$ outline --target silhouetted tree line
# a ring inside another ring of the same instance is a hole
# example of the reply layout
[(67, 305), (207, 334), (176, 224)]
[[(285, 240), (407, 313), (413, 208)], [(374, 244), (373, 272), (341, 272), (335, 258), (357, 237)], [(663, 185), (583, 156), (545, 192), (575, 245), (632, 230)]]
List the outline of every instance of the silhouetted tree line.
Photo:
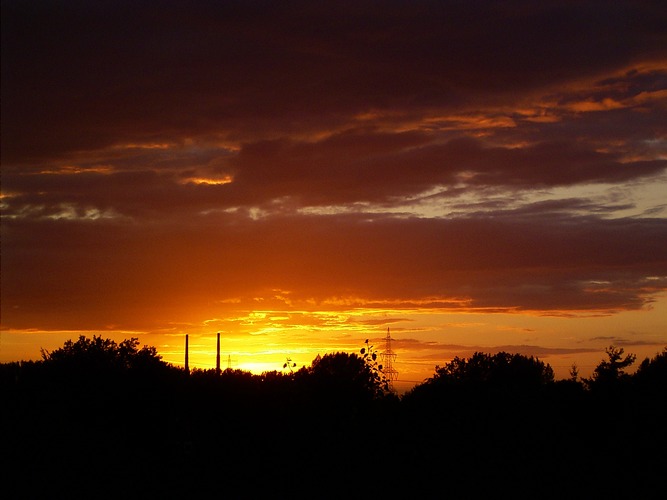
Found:
[(163, 361), (155, 349), (131, 339), (119, 343), (99, 337), (81, 337), (52, 352), (42, 351), (42, 360), (0, 364), (2, 402), (3, 491), (11, 492), (10, 498), (102, 497), (191, 498), (210, 493), (225, 498), (332, 498), (387, 495), (414, 498), (476, 498), (509, 494), (515, 497), (550, 498), (614, 495), (636, 498), (657, 493), (664, 485), (666, 430), (667, 350), (641, 362), (634, 374), (626, 372), (636, 358), (611, 345), (590, 379), (580, 379), (574, 366), (570, 380), (555, 380), (552, 368), (536, 358), (503, 352), (491, 355), (479, 352), (436, 367), (434, 375), (400, 397), (392, 392), (369, 343), (356, 354), (338, 352), (316, 357), (311, 366), (293, 370), (288, 361), (283, 370), (254, 375), (243, 370), (193, 370), (189, 373)]

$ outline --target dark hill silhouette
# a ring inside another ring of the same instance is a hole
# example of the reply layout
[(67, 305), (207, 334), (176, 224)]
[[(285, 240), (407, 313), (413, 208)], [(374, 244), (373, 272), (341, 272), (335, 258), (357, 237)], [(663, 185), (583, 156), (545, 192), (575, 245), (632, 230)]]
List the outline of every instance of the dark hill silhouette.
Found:
[(387, 390), (380, 369), (368, 352), (327, 354), (302, 370), (253, 374), (240, 370), (194, 370), (190, 373), (163, 362), (153, 347), (139, 348), (136, 338), (116, 344), (100, 337), (80, 338), (34, 362), (0, 364), (2, 410), (3, 490), (11, 498), (91, 498), (95, 497), (196, 498), (205, 495), (229, 498), (351, 498), (355, 496), (425, 498), (471, 498), (505, 496), (534, 498), (650, 496), (662, 487), (666, 438), (667, 348), (654, 358), (644, 360), (633, 376), (624, 372), (634, 358), (611, 346), (591, 379), (554, 381), (552, 369), (537, 359), (509, 353), (490, 355), (481, 353), (437, 367), (434, 376), (400, 398)]

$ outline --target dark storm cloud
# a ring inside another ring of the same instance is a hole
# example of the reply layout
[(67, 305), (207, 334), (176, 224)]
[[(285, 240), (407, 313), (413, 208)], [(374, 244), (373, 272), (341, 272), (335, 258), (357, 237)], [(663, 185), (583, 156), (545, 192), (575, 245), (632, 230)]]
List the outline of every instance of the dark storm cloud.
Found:
[(154, 141), (219, 134), (240, 138), (279, 132), (311, 131), (340, 124), (360, 112), (375, 109), (395, 110), (440, 108), (453, 110), (511, 101), (542, 88), (629, 64), (634, 60), (664, 56), (666, 16), (660, 2), (508, 2), (360, 2), (350, 3), (274, 2), (160, 2), (7, 2), (3, 2), (2, 38), (3, 158), (15, 162), (99, 148), (121, 142)]

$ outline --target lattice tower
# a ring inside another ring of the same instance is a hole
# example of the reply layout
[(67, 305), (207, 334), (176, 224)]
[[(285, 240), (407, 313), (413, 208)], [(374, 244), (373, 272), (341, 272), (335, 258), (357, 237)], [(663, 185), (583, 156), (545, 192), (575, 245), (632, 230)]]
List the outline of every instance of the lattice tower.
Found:
[(392, 382), (398, 379), (398, 371), (394, 367), (394, 363), (397, 357), (396, 353), (392, 349), (391, 344), (391, 340), (390, 331), (387, 327), (387, 333), (385, 339), (385, 348), (384, 352), (380, 354), (382, 362), (383, 368), (382, 370), (385, 375), (389, 381), (391, 386)]

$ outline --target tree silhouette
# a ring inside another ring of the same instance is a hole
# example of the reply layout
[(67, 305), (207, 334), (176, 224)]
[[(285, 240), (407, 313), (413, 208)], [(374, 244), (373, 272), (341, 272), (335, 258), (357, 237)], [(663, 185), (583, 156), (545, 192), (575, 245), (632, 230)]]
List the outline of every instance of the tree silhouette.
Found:
[(297, 367), (296, 366), (296, 362), (295, 364), (289, 356), (288, 358), (287, 356), (286, 361), (283, 365), (283, 370), (288, 369), (290, 374), (293, 373), (293, 368)]
[(552, 368), (532, 356), (528, 357), (518, 354), (512, 354), (501, 352), (494, 355), (477, 352), (469, 359), (456, 357), (450, 362), (443, 366), (436, 366), (436, 372), (434, 376), (426, 381), (425, 385), (464, 386), (469, 389), (480, 388), (499, 390), (526, 390), (535, 389), (554, 381), (554, 376)]
[(377, 354), (374, 350), (373, 346), (369, 344), (369, 339), (365, 339), (365, 343), (366, 347), (360, 349), (360, 353), (372, 377), (374, 386), (376, 390), (377, 395), (380, 395), (384, 392), (388, 392), (390, 389), (389, 380), (383, 372), (383, 367), (377, 360)]
[[(493, 355), (477, 352), (467, 359), (456, 357), (444, 366), (437, 366), (434, 376), (419, 384), (403, 395), (402, 402), (412, 411), (429, 412), (434, 415), (455, 410), (462, 420), (471, 417), (475, 420), (490, 418), (492, 414), (503, 414), (510, 406), (521, 407), (531, 406), (538, 397), (543, 397), (547, 389), (554, 384), (554, 376), (552, 368), (535, 358), (501, 352)], [(476, 414), (463, 413), (462, 409)], [(466, 425), (472, 425), (470, 418)]]
[(623, 358), (624, 349), (612, 345), (605, 349), (608, 359), (601, 361), (594, 371), (591, 379), (585, 379), (585, 383), (591, 390), (598, 391), (604, 391), (618, 388), (624, 382), (629, 381), (629, 376), (625, 373), (625, 369), (633, 364), (636, 359), (636, 355), (630, 353)]
[[(503, 352), (496, 354), (477, 353), (436, 367), (435, 375), (400, 397), (384, 392), (382, 372), (373, 348), (367, 341), (359, 354), (334, 353), (316, 357), (310, 367), (256, 374), (241, 370), (192, 370), (191, 375), (162, 361), (154, 347), (140, 347), (137, 338), (118, 343), (97, 336), (78, 338), (51, 352), (43, 351), (43, 361), (0, 364), (0, 387), (7, 432), (3, 439), (3, 452), (10, 456), (15, 484), (29, 484), (27, 474), (38, 474), (45, 479), (39, 496), (72, 496), (71, 470), (77, 470), (79, 492), (96, 492), (110, 475), (122, 489), (132, 483), (145, 496), (174, 496), (174, 481), (180, 481), (180, 496), (192, 495), (196, 483), (198, 496), (220, 492), (220, 471), (224, 471), (225, 490), (232, 495), (247, 493), (249, 484), (262, 476), (266, 485), (282, 484), (293, 498), (345, 494), (331, 489), (332, 480), (357, 476), (384, 477), (388, 473), (380, 448), (389, 443), (393, 465), (402, 473), (404, 490), (389, 480), (373, 486), (381, 494), (431, 498), (441, 491), (444, 477), (451, 495), (467, 496), (471, 484), (483, 485), (479, 492), (491, 496), (505, 489), (529, 495), (548, 484), (560, 498), (573, 490), (619, 496), (619, 483), (606, 481), (610, 469), (621, 471), (632, 486), (622, 491), (631, 497), (653, 492), (661, 479), (664, 464), (653, 459), (666, 447), (664, 394), (667, 389), (667, 349), (652, 359), (643, 360), (634, 376), (625, 373), (635, 358), (612, 346), (605, 351), (608, 358), (597, 367), (589, 387), (576, 376), (555, 382), (551, 367), (535, 358)], [(620, 465), (618, 455), (632, 449), (633, 459)], [(620, 380), (624, 392), (598, 390), (615, 387)], [(448, 450), (433, 460), (433, 449)], [(307, 487), (302, 478), (314, 479), (314, 487)]]
[(310, 382), (318, 392), (327, 397), (352, 402), (370, 401), (382, 392), (382, 387), (377, 375), (361, 356), (343, 352), (339, 352), (331, 354), (326, 354), (313, 364), (307, 373)]
[(663, 351), (651, 359), (647, 358), (642, 361), (633, 377), (633, 381), (637, 387), (645, 391), (650, 391), (659, 394), (663, 394), (667, 393), (667, 346)]
[(126, 339), (118, 344), (110, 339), (104, 339), (100, 336), (95, 336), (91, 339), (81, 335), (77, 341), (67, 340), (63, 347), (50, 352), (44, 349), (41, 350), (42, 358), (46, 365), (93, 373), (104, 371), (141, 370), (148, 370), (152, 368), (166, 366), (154, 346), (145, 346), (139, 349), (139, 340), (135, 338)]

